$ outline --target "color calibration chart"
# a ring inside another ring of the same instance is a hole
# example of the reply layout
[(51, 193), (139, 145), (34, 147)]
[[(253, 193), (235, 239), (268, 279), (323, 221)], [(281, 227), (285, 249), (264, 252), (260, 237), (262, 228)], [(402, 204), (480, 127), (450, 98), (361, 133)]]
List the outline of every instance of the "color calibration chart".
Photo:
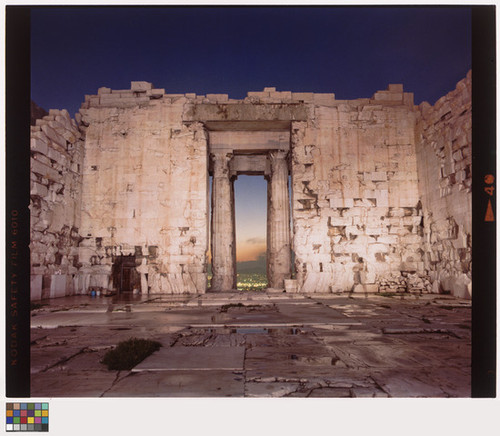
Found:
[(6, 431), (16, 432), (17, 431), (33, 431), (48, 432), (49, 408), (47, 403), (6, 403)]

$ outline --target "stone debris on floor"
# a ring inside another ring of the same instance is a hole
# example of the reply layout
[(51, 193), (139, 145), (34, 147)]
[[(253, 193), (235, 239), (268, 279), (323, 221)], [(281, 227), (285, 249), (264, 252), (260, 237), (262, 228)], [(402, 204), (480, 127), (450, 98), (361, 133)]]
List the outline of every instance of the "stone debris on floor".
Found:
[[(446, 295), (418, 295), (407, 293), (396, 295), (325, 294), (293, 295), (258, 292), (234, 292), (236, 293), (175, 296), (136, 297), (128, 302), (118, 296), (94, 298), (83, 296), (66, 297), (43, 301), (41, 306), (31, 311), (31, 370), (32, 374), (31, 397), (327, 397), (331, 398), (392, 397), (470, 397), (471, 359), (471, 302)], [(132, 337), (158, 340), (163, 347), (129, 371), (109, 371), (101, 361), (105, 353), (120, 342)]]

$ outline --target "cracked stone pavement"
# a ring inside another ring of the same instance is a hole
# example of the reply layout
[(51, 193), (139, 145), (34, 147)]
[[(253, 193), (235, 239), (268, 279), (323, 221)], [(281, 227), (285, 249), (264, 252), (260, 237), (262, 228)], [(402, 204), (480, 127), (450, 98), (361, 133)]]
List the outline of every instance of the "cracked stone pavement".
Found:
[[(31, 396), (39, 397), (470, 397), (471, 302), (444, 295), (416, 294), (361, 295), (357, 294), (297, 294), (250, 292), (221, 294), (133, 297), (128, 298), (75, 296), (43, 301), (44, 305), (31, 311)], [(120, 342), (133, 337), (161, 341), (162, 348), (129, 371), (110, 371), (100, 362), (106, 352)]]

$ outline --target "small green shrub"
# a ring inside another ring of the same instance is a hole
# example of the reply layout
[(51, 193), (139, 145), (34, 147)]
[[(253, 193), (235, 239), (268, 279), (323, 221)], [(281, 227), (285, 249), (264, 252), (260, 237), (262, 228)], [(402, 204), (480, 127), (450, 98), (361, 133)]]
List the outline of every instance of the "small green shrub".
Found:
[(160, 342), (143, 339), (132, 338), (121, 342), (115, 348), (107, 352), (102, 360), (103, 364), (107, 365), (108, 370), (130, 370), (154, 352), (159, 350), (161, 346)]

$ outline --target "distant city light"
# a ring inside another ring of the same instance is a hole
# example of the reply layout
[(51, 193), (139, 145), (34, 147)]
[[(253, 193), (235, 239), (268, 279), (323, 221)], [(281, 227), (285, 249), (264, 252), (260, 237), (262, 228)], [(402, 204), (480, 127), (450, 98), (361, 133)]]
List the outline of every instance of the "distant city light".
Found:
[[(237, 290), (247, 291), (251, 291), (264, 290), (268, 287), (268, 282), (267, 278), (265, 274), (255, 273), (237, 273)], [(212, 276), (210, 274), (208, 277), (208, 287), (210, 287), (211, 280)]]

